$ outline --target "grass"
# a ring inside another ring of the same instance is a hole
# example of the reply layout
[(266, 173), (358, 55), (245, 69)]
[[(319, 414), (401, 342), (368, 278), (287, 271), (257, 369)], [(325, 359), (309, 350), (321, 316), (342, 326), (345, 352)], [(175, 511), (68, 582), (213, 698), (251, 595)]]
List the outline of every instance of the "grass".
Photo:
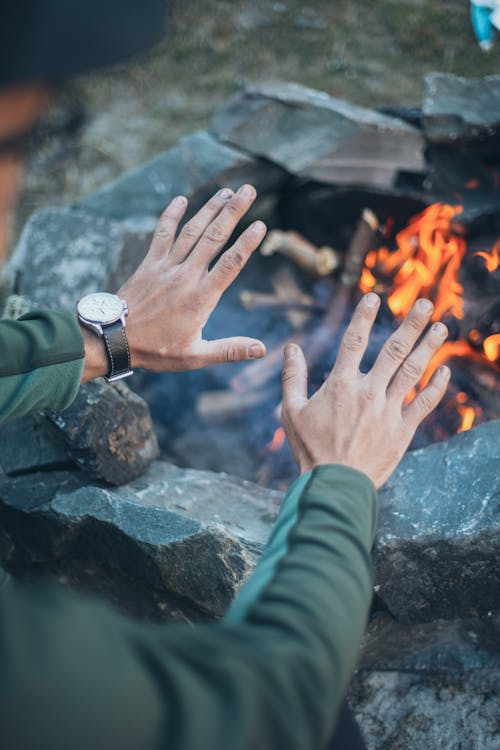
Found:
[[(489, 56), (479, 50), (470, 25), (468, 0), (321, 0), (304, 5), (301, 0), (222, 0), (176, 0), (169, 38), (152, 52), (109, 71), (84, 78), (81, 82), (92, 117), (79, 145), (32, 166), (21, 205), (20, 222), (37, 206), (70, 202), (175, 143), (180, 136), (209, 126), (215, 106), (246, 83), (272, 79), (293, 80), (367, 106), (378, 107), (389, 104), (418, 105), (422, 101), (424, 75), (435, 70), (466, 76), (481, 76), (500, 72), (500, 41)], [(303, 15), (317, 19), (321, 28), (304, 28)]]

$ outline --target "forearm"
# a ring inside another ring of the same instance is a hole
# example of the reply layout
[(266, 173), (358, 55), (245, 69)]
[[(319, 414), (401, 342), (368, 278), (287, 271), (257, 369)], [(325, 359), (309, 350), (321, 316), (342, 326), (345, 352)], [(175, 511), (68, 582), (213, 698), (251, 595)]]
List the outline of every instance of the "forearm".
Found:
[(61, 410), (67, 407), (75, 397), (80, 383), (84, 361), (83, 339), (76, 317), (65, 311), (34, 310), (15, 321), (5, 320), (0, 321), (0, 423), (27, 413), (46, 409)]
[[(368, 479), (343, 467), (322, 467), (299, 497), (299, 520), (290, 527), (286, 549), (269, 579), (240, 619), (196, 628), (153, 626), (134, 623), (102, 607), (59, 594), (41, 595), (20, 592), (0, 597), (0, 620), (3, 628), (5, 653), (9, 654), (0, 676), (0, 723), (22, 747), (56, 750), (62, 747), (104, 749), (108, 747), (183, 750), (273, 750), (284, 747), (290, 750), (320, 747), (333, 726), (336, 711), (355, 659), (371, 596), (370, 551), (377, 498)], [(29, 703), (22, 698), (28, 686), (32, 692)], [(38, 646), (31, 648), (35, 632)], [(58, 715), (58, 721), (43, 720)]]
[(311, 678), (314, 674), (317, 681), (311, 692), (312, 700), (316, 689), (324, 697), (317, 702), (316, 729), (329, 720), (333, 722), (355, 663), (372, 596), (372, 572), (370, 552), (375, 531), (377, 511), (377, 497), (372, 483), (365, 475), (343, 466), (322, 466), (298, 479), (287, 494), (265, 551), (254, 573), (233, 604), (226, 617), (227, 622), (244, 622), (258, 627), (268, 623), (283, 630), (279, 641), (294, 639)]

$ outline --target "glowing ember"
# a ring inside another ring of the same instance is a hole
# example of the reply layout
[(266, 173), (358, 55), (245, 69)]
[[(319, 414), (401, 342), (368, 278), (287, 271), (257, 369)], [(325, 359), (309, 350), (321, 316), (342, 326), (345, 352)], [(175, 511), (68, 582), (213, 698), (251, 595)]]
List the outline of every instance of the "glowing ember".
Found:
[(440, 320), (445, 313), (450, 313), (457, 318), (463, 318), (462, 287), (458, 280), (460, 265), (466, 249), (466, 242), (452, 225), (454, 217), (461, 212), (462, 207), (443, 204), (433, 204), (420, 214), (412, 218), (404, 229), (396, 235), (397, 248), (392, 253), (386, 246), (377, 251), (374, 264), (371, 256), (364, 269), (360, 286), (364, 293), (373, 289), (376, 283), (375, 271), (384, 276), (395, 274), (389, 291), (388, 302), (390, 309), (396, 317), (405, 316), (419, 296), (433, 299), (435, 307), (432, 320)]
[(362, 271), (362, 273), (359, 284), (359, 287), (364, 294), (372, 290), (375, 286), (376, 282), (375, 278), (367, 266)]
[(483, 349), (486, 357), (489, 361), (494, 363), (499, 361), (500, 355), (500, 334), (495, 334), (486, 338), (483, 343)]
[(492, 273), (499, 267), (500, 263), (500, 241), (494, 245), (491, 253), (483, 252), (482, 251), (474, 253), (474, 255), (481, 257), (485, 260), (485, 265), (488, 271)]
[(269, 451), (273, 452), (277, 452), (283, 447), (285, 440), (285, 433), (283, 428), (279, 426), (275, 431), (272, 439), (270, 443), (266, 446)]
[(457, 408), (462, 420), (461, 424), (457, 432), (459, 433), (470, 430), (475, 420), (475, 412), (474, 408), (466, 404), (467, 396), (463, 391), (457, 394), (456, 399), (458, 403)]

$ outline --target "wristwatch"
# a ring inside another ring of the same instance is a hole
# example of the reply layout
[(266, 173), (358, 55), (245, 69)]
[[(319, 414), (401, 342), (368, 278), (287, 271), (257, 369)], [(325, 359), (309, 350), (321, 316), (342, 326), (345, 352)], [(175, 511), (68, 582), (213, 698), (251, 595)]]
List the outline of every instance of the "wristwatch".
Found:
[(130, 360), (130, 353), (125, 328), (125, 319), (128, 314), (128, 308), (126, 302), (114, 294), (99, 292), (86, 295), (77, 302), (77, 312), (79, 321), (97, 335), (103, 338), (109, 364), (109, 371), (105, 377), (109, 383), (127, 377), (133, 373)]

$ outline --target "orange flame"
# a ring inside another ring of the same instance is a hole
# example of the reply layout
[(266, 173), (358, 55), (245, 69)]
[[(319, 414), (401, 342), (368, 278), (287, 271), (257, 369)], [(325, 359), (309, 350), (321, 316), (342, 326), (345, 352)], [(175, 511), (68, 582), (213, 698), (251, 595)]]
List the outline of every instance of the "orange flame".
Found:
[(485, 264), (488, 271), (492, 273), (499, 267), (500, 263), (500, 240), (494, 246), (490, 254), (482, 251), (474, 253), (475, 256), (481, 257), (485, 260)]
[(462, 206), (452, 206), (445, 204), (433, 204), (420, 214), (412, 218), (404, 229), (396, 235), (397, 249), (391, 253), (386, 246), (377, 251), (376, 263), (369, 257), (370, 264), (366, 264), (362, 277), (363, 291), (373, 288), (375, 276), (370, 269), (376, 266), (385, 275), (395, 273), (392, 287), (389, 291), (388, 304), (395, 317), (405, 316), (419, 296), (433, 298), (435, 307), (432, 319), (437, 320), (448, 312), (459, 318), (463, 317), (462, 287), (458, 280), (460, 265), (466, 249), (465, 239), (459, 235), (452, 225), (453, 218), (462, 210)]
[(486, 357), (489, 361), (494, 363), (497, 362), (500, 356), (500, 334), (495, 334), (486, 338), (483, 342), (483, 349)]
[(421, 380), (420, 387), (422, 389), (427, 385), (435, 371), (443, 364), (451, 358), (455, 356), (467, 356), (476, 357), (478, 356), (474, 349), (465, 341), (461, 340), (453, 342), (445, 342), (439, 351), (432, 357), (426, 370)]
[(359, 287), (363, 293), (367, 293), (373, 289), (376, 283), (376, 279), (375, 278), (368, 267), (363, 268), (359, 284)]
[(458, 433), (470, 430), (473, 425), (475, 418), (475, 412), (473, 407), (467, 406), (459, 407), (458, 410), (462, 418), (462, 423), (457, 432)]
[(277, 452), (283, 447), (285, 440), (285, 433), (284, 428), (280, 427), (275, 430), (272, 440), (271, 440), (267, 447), (271, 452)]

